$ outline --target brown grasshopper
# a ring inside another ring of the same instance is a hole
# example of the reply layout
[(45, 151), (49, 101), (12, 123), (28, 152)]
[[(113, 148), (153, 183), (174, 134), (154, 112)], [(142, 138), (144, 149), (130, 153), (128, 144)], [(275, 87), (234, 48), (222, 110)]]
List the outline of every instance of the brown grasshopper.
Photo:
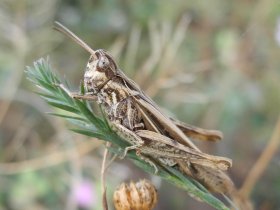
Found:
[(126, 76), (117, 66), (113, 58), (108, 53), (101, 49), (97, 50), (93, 50), (73, 33), (57, 21), (54, 28), (71, 38), (91, 54), (84, 75), (85, 95), (81, 95), (70, 93), (63, 85), (59, 85), (73, 98), (89, 100), (94, 100), (102, 106), (107, 116), (111, 128), (121, 137), (131, 145), (125, 148), (124, 157), (129, 150), (136, 150), (136, 154), (141, 158), (153, 166), (157, 173), (157, 167), (153, 160), (154, 159), (169, 166), (175, 166), (188, 175), (201, 182), (214, 192), (225, 193), (231, 190), (232, 186), (232, 182), (224, 172), (232, 164), (230, 159), (206, 154), (200, 151), (199, 149), (189, 138), (211, 141), (221, 140), (222, 136), (221, 132), (214, 130), (207, 130), (189, 125), (170, 118), (164, 115), (154, 101), (150, 98), (139, 88), (137, 84)]

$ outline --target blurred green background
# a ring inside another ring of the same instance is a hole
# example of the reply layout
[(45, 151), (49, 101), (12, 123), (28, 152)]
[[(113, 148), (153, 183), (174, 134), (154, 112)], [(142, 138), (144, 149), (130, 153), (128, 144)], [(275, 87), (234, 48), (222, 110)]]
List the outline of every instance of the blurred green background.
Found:
[[(221, 130), (224, 134), (224, 141), (217, 143), (206, 143), (196, 142), (203, 150), (213, 154), (226, 156), (233, 159), (233, 167), (230, 174), (237, 186), (241, 186), (248, 172), (264, 149), (270, 138), (279, 114), (280, 98), (280, 2), (276, 0), (236, 0), (186, 1), (182, 0), (132, 1), (124, 0), (120, 1), (108, 0), (99, 1), (57, 0), (0, 0), (0, 7), (0, 188), (0, 209), (43, 209), (101, 209), (100, 167), (104, 147), (101, 141), (86, 138), (68, 131), (65, 121), (45, 114), (53, 109), (34, 93), (35, 88), (25, 79), (24, 68), (39, 58), (49, 56), (52, 65), (60, 75), (71, 81), (74, 90), (78, 89), (89, 56), (87, 52), (67, 38), (52, 29), (53, 22), (57, 20), (63, 23), (95, 49), (103, 48), (109, 51), (116, 59), (121, 69), (138, 83), (163, 109), (166, 113), (181, 120), (201, 127)], [(107, 175), (108, 201), (111, 206), (113, 191), (121, 182), (145, 177), (151, 179), (158, 189), (159, 195), (159, 202), (156, 209), (213, 209), (207, 205), (191, 199), (185, 192), (146, 174), (129, 162), (117, 160), (109, 169)], [(252, 192), (252, 199), (256, 209), (267, 210), (280, 208), (280, 155), (278, 151)]]

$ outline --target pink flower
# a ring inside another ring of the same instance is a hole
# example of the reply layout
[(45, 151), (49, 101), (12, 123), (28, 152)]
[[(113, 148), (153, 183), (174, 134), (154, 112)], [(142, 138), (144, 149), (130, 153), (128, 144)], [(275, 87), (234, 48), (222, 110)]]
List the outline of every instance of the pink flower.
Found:
[(89, 181), (83, 180), (75, 186), (73, 191), (73, 195), (74, 199), (78, 205), (79, 206), (85, 208), (90, 208), (96, 205), (97, 201), (97, 194), (94, 187), (93, 183)]

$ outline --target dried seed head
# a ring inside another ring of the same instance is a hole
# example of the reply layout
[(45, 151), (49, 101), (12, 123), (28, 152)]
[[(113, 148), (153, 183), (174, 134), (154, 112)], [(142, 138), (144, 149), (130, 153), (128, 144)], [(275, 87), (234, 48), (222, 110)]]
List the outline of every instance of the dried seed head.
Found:
[(157, 201), (157, 193), (155, 188), (149, 181), (145, 180), (141, 180), (137, 183), (131, 182), (129, 185), (124, 183), (120, 185), (116, 191), (114, 193), (114, 205), (116, 209), (117, 210), (151, 210), (156, 205)]

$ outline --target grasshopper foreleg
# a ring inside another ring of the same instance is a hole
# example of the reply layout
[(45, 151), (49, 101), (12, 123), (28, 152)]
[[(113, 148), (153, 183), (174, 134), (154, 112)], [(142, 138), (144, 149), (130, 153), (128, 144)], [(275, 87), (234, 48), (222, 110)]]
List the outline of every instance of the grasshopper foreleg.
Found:
[(68, 94), (71, 98), (76, 99), (78, 99), (89, 100), (87, 101), (92, 100), (96, 101), (97, 99), (97, 97), (96, 96), (91, 94), (92, 93), (87, 93), (83, 95), (82, 94), (74, 93), (70, 91), (62, 84), (58, 84), (57, 86), (59, 87)]

